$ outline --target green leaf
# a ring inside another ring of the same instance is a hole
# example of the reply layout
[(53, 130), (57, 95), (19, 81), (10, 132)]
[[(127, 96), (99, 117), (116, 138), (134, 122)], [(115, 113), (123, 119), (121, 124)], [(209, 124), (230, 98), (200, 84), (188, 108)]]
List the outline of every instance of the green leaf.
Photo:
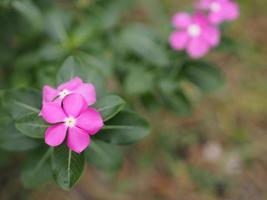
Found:
[(128, 95), (140, 95), (148, 93), (148, 92), (153, 90), (154, 82), (154, 74), (143, 69), (134, 69), (130, 71), (130, 72), (126, 77), (124, 84), (124, 86), (125, 90)]
[(114, 116), (123, 109), (125, 105), (125, 101), (118, 96), (114, 95), (109, 95), (107, 96), (106, 96), (97, 101), (97, 102), (94, 106), (101, 114), (101, 115), (105, 122)]
[(144, 119), (134, 112), (124, 110), (126, 111), (122, 111), (110, 120), (105, 123), (106, 124), (105, 126), (97, 136), (98, 138), (108, 142), (111, 143), (115, 144), (124, 145), (134, 143), (141, 139), (149, 134), (150, 130), (149, 129), (149, 125)]
[(164, 67), (169, 64), (168, 56), (167, 55), (166, 51), (151, 35), (147, 34), (151, 30), (147, 30), (147, 28), (143, 26), (139, 25), (133, 25), (126, 27), (122, 32), (119, 39), (120, 43), (121, 42), (124, 51), (127, 50), (134, 53), (148, 62), (156, 66), (163, 67)]
[(83, 172), (84, 167), (85, 163), (85, 158), (83, 152), (82, 154), (78, 154), (74, 152), (67, 148), (68, 147), (64, 144), (59, 147), (55, 148), (54, 148), (52, 156), (52, 171), (53, 169), (54, 178), (57, 184), (63, 189), (68, 190), (72, 188), (79, 180)]
[(168, 109), (174, 113), (179, 116), (187, 116), (191, 114), (192, 112), (192, 108), (191, 104), (189, 100), (182, 91), (177, 91), (173, 93), (165, 93), (161, 94), (161, 96), (163, 103)]
[(58, 84), (64, 83), (64, 82), (68, 81), (76, 76), (78, 76), (85, 82), (89, 82), (93, 83), (96, 88), (97, 94), (99, 96), (100, 96), (104, 93), (105, 81), (103, 74), (99, 68), (100, 67), (95, 65), (90, 62), (88, 57), (84, 54), (83, 55), (77, 56), (71, 56), (66, 59), (62, 66), (57, 75), (57, 80)]
[(32, 114), (21, 118), (18, 120), (17, 120), (15, 125), (17, 129), (18, 130), (23, 134), (29, 137), (36, 138), (44, 138), (45, 131), (48, 127), (49, 125), (45, 123), (45, 121), (40, 117), (36, 114)]
[(53, 9), (48, 12), (46, 18), (46, 25), (45, 27), (50, 36), (56, 41), (62, 43), (60, 44), (64, 44), (68, 43), (69, 37), (67, 33), (67, 29), (69, 28), (71, 20), (70, 12), (67, 12), (63, 10), (56, 8), (57, 9)]
[(21, 172), (21, 176), (20, 178), (22, 183), (24, 187), (29, 188), (35, 188), (45, 184), (46, 183), (51, 180), (52, 180), (52, 171), (50, 163), (51, 153), (52, 155), (52, 149), (50, 148), (42, 148), (37, 150), (36, 150), (27, 155), (27, 159)]
[(42, 29), (43, 25), (43, 20), (42, 15), (39, 8), (30, 0), (25, 0), (23, 1), (15, 1), (13, 2), (13, 6), (17, 11), (21, 13), (21, 15), (25, 17), (31, 24), (35, 29), (40, 30)]
[(107, 171), (113, 171), (117, 170), (121, 168), (123, 159), (123, 155), (122, 151), (120, 147), (116, 145), (107, 143), (99, 140), (91, 140), (90, 146), (89, 147), (86, 151), (87, 161), (91, 164), (95, 165), (98, 168)]
[(212, 65), (206, 62), (196, 61), (191, 61), (193, 62), (186, 63), (183, 70), (184, 76), (184, 78), (189, 80), (190, 81), (202, 90), (204, 91), (208, 91), (213, 90), (223, 85), (224, 81), (224, 80), (223, 76), (218, 67)]
[(9, 122), (8, 121), (0, 123), (2, 124), (6, 124), (0, 128), (0, 148), (1, 148), (8, 151), (22, 151), (29, 150), (35, 148), (40, 145), (40, 141), (39, 143), (38, 141), (27, 137), (22, 134), (16, 130), (15, 126), (13, 121)]
[(30, 89), (12, 89), (7, 91), (6, 91), (4, 95), (3, 106), (12, 117), (16, 119), (30, 114), (38, 114), (40, 111), (42, 99), (40, 94), (34, 90)]
[(126, 15), (132, 7), (133, 1), (131, 0), (117, 0), (115, 1), (105, 2), (105, 6), (102, 11), (103, 12), (97, 13), (99, 16), (99, 24), (104, 30), (109, 29), (113, 27), (120, 22), (120, 20), (123, 16), (125, 13)]

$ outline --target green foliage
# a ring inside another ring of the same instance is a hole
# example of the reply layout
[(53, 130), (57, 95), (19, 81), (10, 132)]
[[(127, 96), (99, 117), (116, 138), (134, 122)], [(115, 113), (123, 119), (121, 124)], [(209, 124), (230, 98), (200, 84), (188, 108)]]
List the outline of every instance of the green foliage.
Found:
[(29, 153), (25, 162), (23, 168), (21, 172), (21, 181), (23, 185), (27, 188), (35, 188), (45, 184), (46, 183), (52, 180), (52, 173), (50, 165), (50, 157), (52, 152), (52, 148), (46, 148), (42, 147)]
[(36, 138), (40, 138), (40, 139), (44, 138), (45, 131), (49, 126), (49, 125), (45, 123), (43, 119), (35, 114), (32, 114), (21, 118), (17, 120), (15, 125), (17, 129), (18, 130), (23, 134), (29, 137)]
[(147, 122), (136, 113), (127, 110), (123, 110), (114, 117), (106, 122), (105, 126), (97, 136), (97, 138), (101, 139), (107, 142), (115, 144), (124, 145), (134, 143), (146, 136), (149, 132), (149, 126)]
[[(84, 1), (62, 1), (5, 0), (0, 3), (0, 22), (1, 26), (0, 41), (5, 46), (0, 48), (0, 72), (1, 76), (0, 87), (5, 89), (0, 95), (1, 100), (0, 133), (0, 148), (7, 151), (26, 151), (27, 158), (21, 173), (21, 180), (24, 186), (28, 188), (37, 187), (46, 183), (52, 179), (63, 189), (69, 190), (79, 181), (86, 161), (100, 169), (108, 171), (115, 171), (121, 167), (123, 160), (122, 148), (118, 145), (133, 144), (148, 135), (150, 131), (148, 123), (136, 113), (125, 109), (126, 102), (120, 97), (115, 95), (109, 95), (108, 92), (119, 93), (130, 102), (129, 108), (139, 103), (145, 108), (155, 111), (162, 108), (174, 113), (179, 116), (189, 115), (192, 111), (191, 99), (187, 98), (187, 91), (181, 87), (180, 82), (184, 81), (192, 83), (203, 92), (218, 89), (223, 83), (223, 76), (218, 67), (200, 60), (189, 60), (185, 54), (172, 51), (169, 47), (167, 38), (171, 30), (162, 9), (157, 10), (153, 9), (161, 5), (160, 1), (150, 1), (152, 8), (147, 8), (148, 18), (153, 20), (158, 27), (153, 27), (147, 24), (146, 16), (141, 14), (137, 20), (129, 18), (129, 13), (140, 9), (134, 0), (124, 0), (108, 1), (104, 0)], [(88, 149), (80, 155), (69, 150), (65, 144), (52, 149), (43, 146), (45, 131), (48, 126), (39, 116), (42, 100), (39, 90), (45, 84), (55, 86), (71, 79), (78, 75), (83, 81), (93, 83), (97, 92), (97, 102), (94, 106), (101, 114), (105, 122), (104, 128), (96, 135), (91, 137), (91, 143)], [(190, 173), (194, 177), (202, 176), (193, 168)], [(201, 177), (200, 185), (211, 185), (208, 181)], [(159, 19), (154, 18), (160, 13)], [(28, 88), (23, 90), (21, 86)]]
[(218, 67), (216, 67), (209, 63), (200, 61), (193, 61), (186, 63), (184, 69), (183, 68), (184, 77), (185, 79), (190, 81), (202, 90), (204, 91), (208, 91), (216, 89), (221, 86), (223, 85), (224, 81), (222, 74), (219, 70)]
[(84, 153), (78, 154), (74, 152), (72, 152), (65, 144), (53, 149), (52, 158), (51, 163), (52, 161), (52, 168), (54, 177), (57, 184), (63, 189), (69, 190), (70, 189), (78, 182), (82, 174), (84, 167), (85, 162), (85, 158)]
[(101, 115), (105, 122), (114, 116), (123, 109), (125, 105), (125, 101), (118, 96), (114, 95), (107, 95), (100, 99), (94, 106), (101, 114)]
[[(99, 95), (97, 103), (94, 106), (101, 114), (105, 123), (105, 128), (95, 136), (91, 137), (91, 144), (87, 150), (81, 154), (77, 154), (73, 152), (64, 144), (59, 147), (51, 148), (42, 145), (43, 143), (45, 132), (49, 125), (39, 116), (42, 99), (40, 93), (31, 89), (13, 89), (0, 93), (0, 96), (3, 103), (1, 109), (3, 114), (0, 118), (0, 148), (10, 151), (26, 151), (34, 148), (34, 151), (30, 152), (21, 172), (21, 181), (26, 188), (31, 188), (41, 186), (51, 180), (52, 174), (55, 181), (62, 189), (69, 190), (78, 182), (82, 174), (86, 160), (98, 168), (108, 171), (113, 171), (117, 170), (121, 167), (123, 160), (123, 156), (122, 149), (115, 144), (125, 144), (137, 142), (149, 133), (148, 125), (146, 121), (135, 113), (128, 111), (122, 111), (126, 104), (123, 99), (116, 95)], [(102, 62), (95, 59), (83, 53), (76, 56), (71, 56), (66, 59), (59, 71), (57, 75), (57, 80), (58, 84), (65, 82), (77, 76), (81, 77), (86, 82), (92, 82), (98, 88), (97, 92), (105, 94), (105, 70), (101, 69), (101, 65), (97, 65)], [(102, 139), (101, 134), (107, 134)]]
[(35, 148), (41, 144), (35, 140), (32, 139), (27, 137), (22, 134), (15, 128), (13, 120), (9, 122), (6, 122), (0, 129), (1, 134), (0, 135), (0, 148), (9, 151), (22, 151), (29, 150)]
[(98, 168), (107, 171), (114, 171), (119, 169), (122, 166), (123, 158), (122, 148), (116, 145), (107, 143), (97, 139), (95, 140), (91, 140), (90, 145), (86, 152), (87, 154), (87, 160), (89, 164), (92, 164)]
[(75, 56), (71, 56), (66, 59), (59, 71), (57, 77), (57, 83), (60, 84), (69, 80), (77, 76), (78, 76), (86, 82), (88, 82), (93, 83), (96, 88), (97, 92), (97, 95), (101, 96), (104, 92), (105, 88), (105, 84), (104, 75), (101, 70), (100, 67), (92, 63), (89, 56), (84, 54), (83, 55)]
[(31, 114), (38, 114), (40, 110), (42, 101), (41, 96), (37, 91), (30, 89), (10, 89), (5, 92), (4, 95), (3, 100), (4, 98), (3, 106), (9, 113), (14, 119), (15, 119)]
[(122, 49), (135, 53), (135, 54), (153, 65), (161, 67), (167, 66), (169, 61), (168, 59), (166, 51), (156, 40), (156, 39), (151, 36), (154, 36), (150, 34), (151, 30), (143, 26), (139, 25), (130, 25), (132, 26), (125, 27), (122, 31), (119, 38), (119, 41), (121, 41)]

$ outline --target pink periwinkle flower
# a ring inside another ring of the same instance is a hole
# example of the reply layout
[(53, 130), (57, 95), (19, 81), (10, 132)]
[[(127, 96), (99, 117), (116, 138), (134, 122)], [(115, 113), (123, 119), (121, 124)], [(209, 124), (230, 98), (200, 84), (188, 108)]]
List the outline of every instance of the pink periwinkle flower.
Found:
[(176, 50), (180, 51), (185, 49), (191, 58), (198, 58), (202, 57), (207, 54), (210, 48), (218, 45), (220, 41), (220, 32), (217, 26), (210, 24), (206, 16), (199, 12), (197, 12), (192, 15), (186, 12), (178, 12), (173, 18), (172, 22), (174, 26), (177, 30), (172, 33), (170, 37), (170, 43), (172, 47)]
[(67, 82), (60, 85), (55, 89), (47, 85), (43, 87), (43, 101), (46, 102), (55, 102), (60, 104), (65, 97), (70, 94), (77, 93), (75, 94), (80, 94), (84, 98), (86, 102), (89, 106), (94, 104), (96, 101), (96, 94), (94, 86), (90, 83), (83, 83), (83, 81), (78, 77), (76, 77), (71, 80)]
[(45, 121), (52, 125), (46, 130), (45, 137), (45, 143), (50, 146), (55, 147), (63, 143), (66, 137), (67, 139), (67, 145), (73, 152), (80, 153), (88, 147), (90, 142), (90, 136), (96, 134), (103, 126), (103, 121), (101, 116), (99, 112), (92, 108), (88, 107), (88, 103), (84, 97), (81, 94), (73, 93), (67, 95), (63, 100), (61, 105), (55, 102), (43, 102), (42, 112), (42, 116)]
[(198, 0), (196, 4), (196, 8), (199, 9), (203, 10), (208, 12), (208, 17), (210, 21), (211, 22), (215, 24), (219, 24), (225, 21), (232, 21), (238, 18), (239, 16), (239, 7), (237, 3), (233, 0)]

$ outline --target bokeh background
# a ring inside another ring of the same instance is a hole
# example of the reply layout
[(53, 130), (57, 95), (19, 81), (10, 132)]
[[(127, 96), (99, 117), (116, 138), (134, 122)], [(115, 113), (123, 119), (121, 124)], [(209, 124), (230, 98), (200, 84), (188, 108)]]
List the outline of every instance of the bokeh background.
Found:
[[(70, 192), (62, 191), (53, 184), (36, 190), (25, 190), (20, 183), (16, 169), (16, 162), (7, 166), (3, 165), (0, 169), (0, 199), (68, 200), (72, 199), (79, 200), (133, 200), (212, 200), (216, 199), (239, 200), (262, 200), (267, 199), (267, 105), (267, 70), (266, 66), (267, 44), (267, 4), (265, 0), (240, 0), (241, 14), (240, 18), (229, 26), (227, 33), (236, 42), (237, 49), (227, 52), (213, 51), (206, 57), (218, 65), (225, 74), (226, 78), (226, 85), (219, 90), (203, 94), (190, 85), (184, 84), (194, 103), (194, 111), (191, 117), (178, 117), (163, 110), (158, 113), (145, 111), (142, 107), (136, 109), (151, 122), (152, 128), (152, 133), (142, 141), (135, 145), (125, 148), (126, 154), (122, 170), (115, 173), (109, 173), (103, 172), (91, 166), (87, 166), (79, 184)], [(154, 0), (139, 0), (133, 13), (126, 15), (124, 19), (135, 19), (150, 22), (149, 20), (158, 14), (158, 10)], [(171, 15), (178, 11), (188, 7), (192, 1), (184, 0), (160, 0), (165, 10)], [(152, 20), (156, 27), (158, 22)], [(86, 3), (86, 0), (80, 1)]]

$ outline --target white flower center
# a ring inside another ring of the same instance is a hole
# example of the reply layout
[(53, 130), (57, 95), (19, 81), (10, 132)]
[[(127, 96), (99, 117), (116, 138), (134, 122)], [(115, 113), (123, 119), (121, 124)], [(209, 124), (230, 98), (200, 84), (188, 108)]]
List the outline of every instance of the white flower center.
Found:
[(210, 10), (214, 12), (217, 12), (221, 10), (221, 5), (219, 3), (215, 2), (214, 2), (210, 4)]
[(70, 94), (71, 92), (65, 89), (63, 89), (59, 94), (59, 98), (62, 99), (66, 96)]
[(66, 127), (70, 127), (70, 128), (74, 127), (76, 123), (76, 119), (72, 117), (69, 117), (65, 119), (65, 125)]
[(193, 24), (189, 26), (188, 29), (188, 34), (192, 37), (196, 37), (200, 35), (201, 31), (201, 30), (200, 26), (196, 24)]

